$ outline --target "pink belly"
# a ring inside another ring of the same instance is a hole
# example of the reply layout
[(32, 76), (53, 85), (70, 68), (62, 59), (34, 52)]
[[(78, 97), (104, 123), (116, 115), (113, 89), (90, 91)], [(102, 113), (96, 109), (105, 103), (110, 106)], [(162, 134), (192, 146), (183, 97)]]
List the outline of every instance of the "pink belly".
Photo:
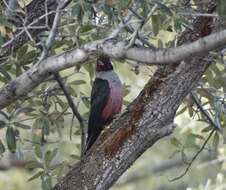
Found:
[(116, 114), (120, 112), (122, 107), (122, 96), (123, 98), (122, 86), (116, 87), (114, 86), (116, 85), (110, 85), (110, 95), (107, 103), (104, 109), (101, 114), (102, 118), (106, 120), (111, 118)]

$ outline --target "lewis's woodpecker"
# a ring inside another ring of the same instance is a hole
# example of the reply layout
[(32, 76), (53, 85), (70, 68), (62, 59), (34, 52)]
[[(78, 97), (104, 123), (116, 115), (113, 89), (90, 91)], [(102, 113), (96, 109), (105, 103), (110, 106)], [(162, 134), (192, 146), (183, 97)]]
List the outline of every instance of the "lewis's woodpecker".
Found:
[(100, 134), (103, 127), (109, 123), (113, 118), (113, 116), (121, 111), (123, 94), (123, 89), (122, 84), (117, 74), (113, 71), (113, 67), (109, 57), (105, 55), (102, 55), (98, 57), (96, 64), (96, 77), (92, 87), (91, 96), (91, 101), (90, 114), (88, 124), (88, 135), (87, 140), (86, 151), (91, 147), (97, 138)]

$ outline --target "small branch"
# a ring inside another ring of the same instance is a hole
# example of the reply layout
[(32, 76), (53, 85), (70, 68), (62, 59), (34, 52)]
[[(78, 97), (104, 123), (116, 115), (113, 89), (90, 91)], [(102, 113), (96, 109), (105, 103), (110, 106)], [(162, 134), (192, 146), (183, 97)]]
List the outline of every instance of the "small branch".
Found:
[(179, 12), (176, 14), (183, 16), (198, 17), (219, 17), (219, 15), (217, 14), (201, 13), (191, 13), (187, 12), (189, 13), (185, 12)]
[[(57, 73), (53, 73), (55, 79), (58, 83), (64, 94), (73, 113), (76, 117), (78, 120), (80, 124), (81, 134), (81, 156), (83, 155), (85, 144), (85, 136), (83, 131), (85, 130), (84, 128), (84, 124), (83, 119), (77, 109), (68, 91), (61, 78), (60, 74), (56, 72)], [(46, 41), (45, 46), (43, 50), (42, 54), (39, 60), (36, 64), (37, 65), (39, 65), (42, 61), (48, 54), (48, 53), (50, 50), (54, 40), (56, 34), (57, 26), (59, 25), (60, 19), (61, 14), (60, 13), (63, 6), (64, 8), (64, 4), (67, 4), (68, 2), (69, 1), (64, 1), (66, 2), (59, 3), (57, 8), (52, 28)]]
[(129, 8), (130, 11), (139, 19), (143, 21), (145, 20), (145, 18), (141, 16), (134, 10), (132, 9), (134, 8)]
[[(130, 175), (128, 175), (123, 181), (123, 179), (114, 185), (117, 187), (120, 187), (126, 185), (127, 185), (130, 183), (136, 183), (140, 180), (143, 180), (150, 177), (155, 174), (158, 173), (166, 172), (167, 170), (171, 170), (177, 168), (182, 167), (184, 164), (183, 160), (179, 157), (178, 157), (174, 159), (164, 160), (158, 163), (154, 166), (148, 166), (150, 167), (144, 166), (146, 167), (139, 168), (139, 171), (135, 171)], [(208, 161), (207, 163), (212, 161), (210, 153), (206, 153), (200, 157), (200, 162), (202, 163), (206, 161)], [(190, 160), (194, 157), (189, 155), (188, 158), (188, 160)]]
[(221, 129), (216, 125), (218, 124), (215, 124), (215, 123), (209, 115), (208, 113), (203, 107), (199, 101), (193, 93), (192, 91), (190, 94), (190, 95), (192, 99), (196, 105), (197, 107), (200, 111), (206, 118), (210, 124), (211, 125), (217, 130)]
[(171, 182), (175, 181), (179, 179), (180, 179), (185, 176), (191, 167), (193, 162), (194, 162), (200, 153), (204, 150), (206, 145), (209, 141), (213, 134), (216, 130), (214, 128), (209, 134), (209, 135), (199, 150), (194, 156), (190, 162), (189, 161), (188, 165), (185, 170), (182, 174), (174, 178), (168, 180)]
[(55, 73), (54, 76), (55, 79), (58, 83), (60, 87), (64, 93), (65, 96), (72, 111), (75, 117), (76, 117), (80, 124), (81, 134), (81, 156), (83, 156), (83, 154), (85, 146), (85, 141), (86, 137), (85, 130), (84, 121), (73, 101), (73, 100), (64, 84), (59, 74), (60, 73)]
[[(4, 43), (1, 47), (2, 48), (4, 48), (11, 44), (16, 39), (25, 32), (26, 29), (23, 27), (22, 27), (23, 29), (18, 33), (10, 40)], [(33, 25), (40, 21), (41, 20), (47, 15), (50, 15), (55, 13), (57, 11), (51, 11), (47, 14), (45, 14), (36, 19), (28, 25), (25, 27), (28, 28)]]
[(44, 45), (43, 50), (38, 62), (35, 64), (38, 65), (45, 59), (49, 52), (52, 46), (54, 39), (56, 35), (57, 26), (59, 25), (61, 14), (61, 4), (59, 3), (57, 8), (55, 16), (51, 30), (45, 43), (45, 47)]
[(3, 2), (7, 8), (6, 12), (6, 16), (9, 17), (11, 17), (12, 14), (15, 10), (17, 4), (17, 0), (9, 0), (8, 5), (7, 2), (4, 0), (3, 1)]
[(213, 134), (216, 130), (219, 130), (219, 128), (212, 119), (209, 115), (208, 113), (203, 107), (199, 101), (193, 93), (191, 91), (190, 95), (192, 99), (195, 103), (197, 107), (200, 111), (205, 117), (212, 126), (214, 127), (200, 149), (199, 150), (194, 156), (190, 162), (189, 162), (187, 167), (185, 171), (180, 175), (179, 176), (169, 180), (170, 182), (171, 180), (171, 182), (179, 179), (186, 175), (189, 170), (190, 169), (192, 164), (198, 156), (204, 149), (209, 140)]

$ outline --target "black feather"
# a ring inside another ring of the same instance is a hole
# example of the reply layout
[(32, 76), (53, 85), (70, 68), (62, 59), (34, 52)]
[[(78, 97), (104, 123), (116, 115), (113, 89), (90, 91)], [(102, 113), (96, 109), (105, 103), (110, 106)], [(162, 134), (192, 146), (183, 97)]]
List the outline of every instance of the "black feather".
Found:
[(101, 116), (102, 112), (106, 105), (110, 94), (110, 88), (107, 80), (99, 79), (101, 78), (96, 78), (93, 85), (91, 95), (91, 103), (90, 114), (88, 124), (88, 135), (87, 140), (86, 151), (91, 147), (101, 132), (101, 131), (106, 123), (106, 121), (101, 118)]

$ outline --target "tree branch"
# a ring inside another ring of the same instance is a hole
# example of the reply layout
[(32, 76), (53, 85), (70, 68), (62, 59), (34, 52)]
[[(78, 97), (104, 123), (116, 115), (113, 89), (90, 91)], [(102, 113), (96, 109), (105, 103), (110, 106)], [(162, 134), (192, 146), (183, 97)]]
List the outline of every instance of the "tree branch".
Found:
[(44, 60), (40, 63), (40, 67), (34, 66), (26, 72), (5, 86), (0, 89), (0, 109), (5, 107), (20, 97), (25, 95), (44, 80), (51, 73), (60, 71), (70, 67), (75, 66), (86, 60), (90, 54), (93, 54), (102, 51), (110, 56), (118, 58), (122, 57), (145, 63), (149, 65), (156, 64), (171, 64), (174, 62), (180, 61), (197, 55), (204, 54), (211, 50), (213, 50), (220, 47), (226, 43), (226, 30), (223, 31), (215, 33), (196, 41), (189, 44), (180, 46), (175, 48), (171, 48), (162, 50), (154, 50), (150, 48), (135, 48), (135, 47), (127, 49), (126, 51), (124, 42), (119, 42), (115, 44), (114, 40), (101, 40), (88, 44), (87, 44), (80, 48), (73, 49), (69, 51), (56, 56), (50, 57)]
[[(194, 56), (184, 61), (168, 64), (164, 66), (159, 66), (154, 75), (146, 85), (139, 95), (121, 115), (118, 119), (113, 122), (110, 127), (105, 129), (104, 131), (81, 162), (76, 164), (73, 168), (54, 188), (54, 190), (60, 190), (65, 189), (69, 190), (82, 189), (88, 189), (105, 190), (110, 188), (114, 183), (144, 151), (155, 143), (159, 139), (171, 133), (174, 127), (173, 122), (176, 111), (183, 99), (191, 90), (194, 85), (201, 77), (212, 61), (212, 57)], [(204, 24), (196, 26), (194, 31), (188, 33), (184, 32), (183, 38), (181, 39), (182, 43), (186, 42), (185, 40), (192, 36), (197, 36), (202, 37), (209, 34), (212, 30), (204, 30), (207, 31), (204, 35), (202, 31), (207, 28), (212, 23), (212, 19), (205, 20), (205, 23), (201, 18), (197, 24), (200, 22)]]

